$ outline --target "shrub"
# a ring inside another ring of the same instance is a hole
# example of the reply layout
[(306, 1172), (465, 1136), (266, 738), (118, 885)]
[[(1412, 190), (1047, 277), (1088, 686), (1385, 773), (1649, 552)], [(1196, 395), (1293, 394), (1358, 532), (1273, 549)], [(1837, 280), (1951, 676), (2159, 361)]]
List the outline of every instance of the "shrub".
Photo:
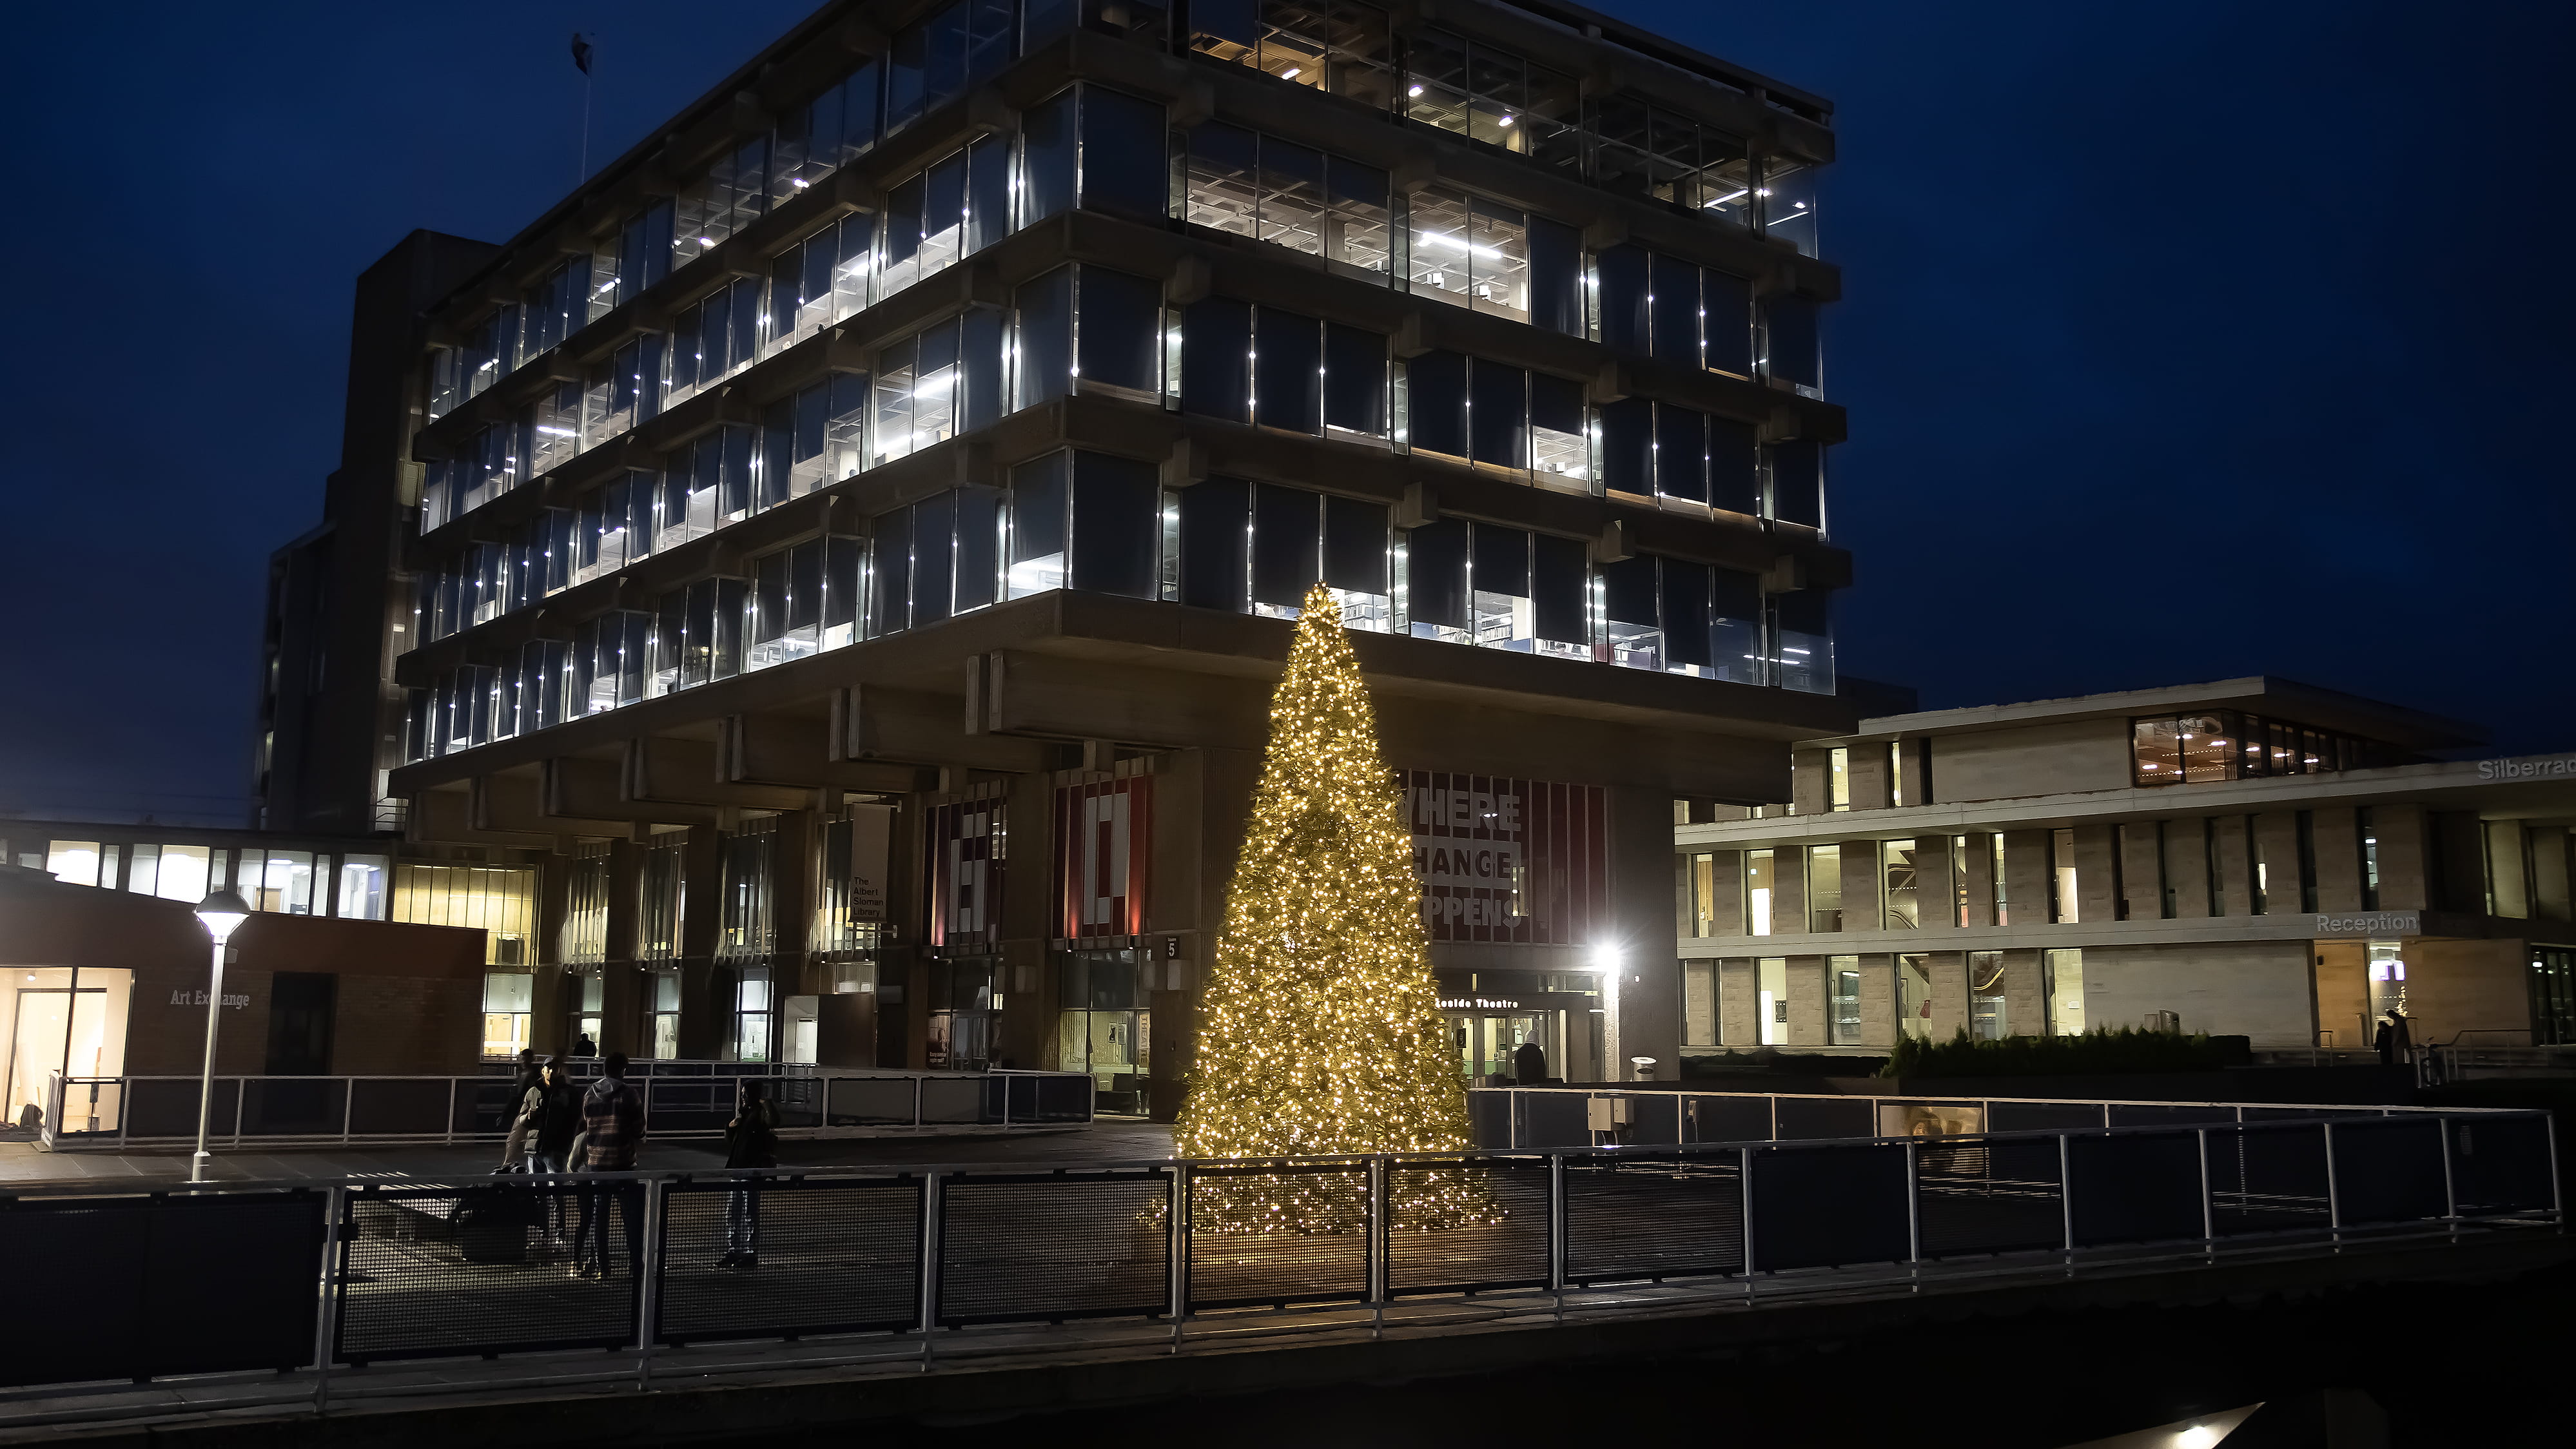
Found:
[(1977, 1077), (2213, 1071), (2225, 1065), (2223, 1055), (2206, 1034), (2189, 1035), (2124, 1027), (2115, 1030), (2098, 1028), (2076, 1036), (2017, 1036), (1994, 1040), (1971, 1040), (1963, 1028), (1947, 1043), (1909, 1037), (1900, 1039), (1879, 1075), (1887, 1077)]

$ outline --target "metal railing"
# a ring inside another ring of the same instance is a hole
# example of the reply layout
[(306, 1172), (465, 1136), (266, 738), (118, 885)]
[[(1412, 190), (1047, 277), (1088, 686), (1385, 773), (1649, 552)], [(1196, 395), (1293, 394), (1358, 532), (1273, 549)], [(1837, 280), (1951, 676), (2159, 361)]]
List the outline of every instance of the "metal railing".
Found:
[[(299, 1373), (300, 1381), (240, 1380), (272, 1403), (366, 1393), (403, 1361), (609, 1349), (633, 1358), (587, 1377), (651, 1378), (656, 1356), (737, 1341), (794, 1342), (716, 1365), (908, 1362), (1083, 1344), (1076, 1319), (1157, 1325), (1177, 1353), (1199, 1323), (1234, 1345), (1271, 1315), (1336, 1313), (1378, 1332), (1398, 1305), (1468, 1295), (1510, 1317), (1722, 1300), (1758, 1305), (1859, 1291), (1918, 1292), (1932, 1279), (2000, 1280), (2459, 1243), (2563, 1222), (2548, 1113), (2464, 1110), (2263, 1119), (2246, 1118), (1921, 1137), (1880, 1135), (1404, 1156), (1122, 1163), (1035, 1171), (992, 1167), (615, 1174), (233, 1187), (104, 1196), (87, 1187), (2, 1200), (15, 1290), (47, 1311), (0, 1366), (1, 1398), (62, 1397), (84, 1381), (104, 1395), (164, 1376)], [(1010, 1342), (967, 1330), (1006, 1323), (1037, 1326)]]
[(2456, 1116), (2464, 1109), (2408, 1106), (2150, 1101), (2146, 1100), (1736, 1093), (1572, 1087), (1471, 1088), (1468, 1094), (1473, 1144), (1483, 1150), (1618, 1145), (1671, 1145), (1750, 1140), (1784, 1141), (1873, 1136), (1925, 1138), (1966, 1134), (2105, 1128), (2241, 1125), (2298, 1121)]
[[(778, 1110), (782, 1137), (827, 1137), (862, 1130), (980, 1124), (1007, 1127), (1089, 1123), (1095, 1080), (1088, 1073), (1034, 1072), (945, 1073), (802, 1068), (784, 1077), (755, 1064), (753, 1071), (722, 1075), (658, 1075), (631, 1079), (645, 1099), (647, 1133), (664, 1138), (717, 1137), (734, 1113), (741, 1080), (759, 1080)], [(506, 1135), (520, 1096), (507, 1076), (382, 1076), (217, 1076), (213, 1081), (210, 1142), (226, 1146), (455, 1144), (499, 1139)], [(201, 1082), (197, 1076), (63, 1077), (49, 1073), (41, 1141), (52, 1151), (75, 1151), (167, 1146), (194, 1141)]]

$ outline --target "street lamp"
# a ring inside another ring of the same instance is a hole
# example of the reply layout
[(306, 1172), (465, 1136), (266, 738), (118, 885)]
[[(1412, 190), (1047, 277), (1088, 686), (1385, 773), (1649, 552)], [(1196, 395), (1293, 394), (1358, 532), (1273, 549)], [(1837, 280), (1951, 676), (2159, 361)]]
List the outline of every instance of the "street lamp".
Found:
[(251, 914), (249, 905), (232, 889), (219, 889), (210, 894), (194, 910), (212, 940), (211, 973), (196, 1148), (192, 1162), (190, 1182), (204, 1183), (211, 1159), (207, 1146), (211, 1101), (211, 1087), (222, 998), (222, 983), (226, 944), (230, 935)]

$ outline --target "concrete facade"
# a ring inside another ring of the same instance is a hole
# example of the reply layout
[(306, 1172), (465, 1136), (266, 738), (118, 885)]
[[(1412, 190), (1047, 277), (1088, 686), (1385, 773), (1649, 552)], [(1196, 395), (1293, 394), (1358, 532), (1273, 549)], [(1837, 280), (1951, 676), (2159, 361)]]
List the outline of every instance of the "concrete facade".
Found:
[[(1722, 985), (1751, 978), (1762, 960), (1824, 951), (1862, 962), (1865, 979), (1922, 992), (1917, 1010), (1891, 1021), (1864, 1010), (1858, 1037), (1828, 1049), (1884, 1053), (1901, 1031), (1945, 1039), (1960, 1029), (1989, 1030), (1999, 1008), (1970, 1001), (1969, 953), (1999, 951), (2002, 1035), (2147, 1024), (2171, 1013), (2185, 1031), (2247, 1036), (2258, 1049), (2369, 1047), (2385, 1008), (2402, 1000), (2416, 1042), (2467, 1047), (2576, 1043), (2570, 829), (2576, 825), (2576, 758), (2429, 759), (2467, 752), (2480, 736), (2472, 727), (2282, 680), (2248, 679), (2113, 695), (1874, 718), (1852, 735), (1799, 743), (1795, 768), (1822, 778), (1840, 762), (1929, 759), (1929, 787), (1895, 808), (1855, 792), (1850, 810), (1811, 811), (1794, 781), (1786, 804), (1746, 811), (1718, 805), (1675, 831), (1685, 873), (1729, 901), (1751, 851), (1785, 861), (1834, 844), (1847, 860), (1891, 860), (1910, 850), (1917, 925), (1846, 912), (1840, 931), (1817, 933), (1792, 913), (1759, 937), (1722, 909), (1703, 935), (1687, 910), (1678, 952), (1686, 963), (1717, 961), (1719, 1037), (1684, 1050), (1727, 1050), (1754, 1042)], [(2189, 735), (2192, 776), (2154, 784)]]
[[(279, 555), (262, 783), (274, 822), (399, 821), (403, 852), (533, 864), (547, 884), (531, 969), (536, 1044), (883, 1065), (1072, 1067), (1157, 1116), (1174, 1112), (1296, 593), (1319, 578), (1342, 591), (1390, 767), (1542, 818), (1500, 852), (1511, 886), (1429, 885), (1439, 989), (1453, 1010), (1465, 1070), (1497, 1036), (1536, 1029), (1562, 1075), (1678, 1070), (1680, 971), (1668, 952), (1672, 801), (1788, 798), (1791, 742), (1850, 730), (1864, 708), (1831, 678), (1823, 604), (1852, 568), (1823, 532), (1821, 458), (1845, 427), (1800, 357), (1808, 319), (1840, 294), (1798, 190), (1833, 154), (1826, 102), (1606, 19), (1462, 0), (1437, 25), (1494, 55), (1582, 72), (1582, 106), (1487, 137), (1393, 79), (1439, 43), (1411, 8), (1335, 38), (1327, 90), (1227, 38), (1111, 18), (1001, 38), (989, 64), (827, 154), (812, 127), (914, 31), (967, 13), (925, 4), (829, 4), (503, 245), (417, 234), (361, 279), (345, 453), (321, 528)], [(1247, 221), (1269, 181), (1114, 159), (1235, 142), (1386, 178), (1385, 220), (1335, 213), (1312, 243)], [(1707, 136), (1684, 183), (1632, 181), (1582, 129), (1614, 97)], [(933, 338), (1013, 337), (985, 381), (972, 353), (946, 388), (1001, 387), (936, 425), (888, 400)], [(1664, 438), (1695, 428), (1759, 493), (1714, 495), (1711, 472), (1634, 474), (1589, 443), (1651, 415)], [(1233, 368), (1320, 328), (1347, 383), (1313, 425)], [(1044, 372), (1056, 281), (1092, 339), (1134, 319), (1159, 361), (1133, 379), (1088, 352)], [(1582, 279), (1635, 264), (1668, 299), (1705, 286), (1701, 308), (1604, 321)], [(979, 237), (902, 233), (947, 167), (972, 169), (977, 207)], [(1587, 602), (1613, 573), (1645, 580), (1653, 638), (1614, 637)], [(1480, 418), (1532, 408), (1513, 432), (1445, 441), (1440, 378), (1469, 375)], [(845, 632), (789, 639), (809, 556)], [(622, 489), (650, 487), (656, 523), (592, 561)], [(584, 564), (536, 583), (490, 584), (489, 560), (547, 558), (557, 536)], [(1507, 228), (1439, 263), (1448, 207)], [(1454, 622), (1440, 592), (1452, 542), (1479, 559)], [(294, 615), (328, 588), (344, 627), (326, 638)], [(1477, 254), (1515, 256), (1527, 275), (1470, 282)], [(496, 474), (492, 439), (515, 425), (527, 455)], [(598, 295), (566, 311), (555, 299), (572, 264)], [(823, 245), (857, 283), (804, 281)], [(1526, 153), (1550, 134), (1579, 145), (1563, 167)], [(500, 358), (484, 340), (513, 325), (536, 343)], [(1229, 316), (1284, 330), (1246, 352)], [(742, 345), (704, 330), (755, 305)], [(1800, 862), (1788, 863), (1782, 908), (1804, 910)], [(1057, 177), (1053, 136), (1090, 159)], [(1711, 645), (1740, 613), (1754, 642)], [(1560, 588), (1585, 617), (1544, 618)], [(1054, 528), (1057, 563), (1026, 556)]]

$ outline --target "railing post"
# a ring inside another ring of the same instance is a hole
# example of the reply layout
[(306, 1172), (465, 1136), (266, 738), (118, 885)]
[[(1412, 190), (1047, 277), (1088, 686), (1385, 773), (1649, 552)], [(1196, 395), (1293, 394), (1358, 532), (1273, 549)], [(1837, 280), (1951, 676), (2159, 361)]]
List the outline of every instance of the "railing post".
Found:
[(912, 1078), (913, 1092), (913, 1119), (912, 1126), (917, 1130), (923, 1126), (925, 1076), (916, 1076)]
[[(2436, 1123), (2441, 1149), (2441, 1160), (2445, 1198), (2445, 1217), (2453, 1241), (2457, 1239), (2459, 1219), (2450, 1131), (2451, 1122), (2448, 1117), (2436, 1117)], [(2551, 1158), (2553, 1184), (2555, 1179), (2554, 1143)]]
[(1902, 1141), (1906, 1176), (1906, 1199), (1909, 1246), (1909, 1265), (1914, 1291), (1920, 1292), (1921, 1235), (1920, 1230), (1918, 1147), (1916, 1139), (1909, 1137)]
[(1556, 1297), (1558, 1314), (1561, 1319), (1568, 1253), (1568, 1223), (1565, 1175), (1565, 1156), (1561, 1151), (1549, 1155), (1549, 1235), (1548, 1289)]
[[(658, 1177), (642, 1180), (642, 1257), (632, 1267), (637, 1276), (637, 1367), (639, 1392), (649, 1380), (665, 1257), (662, 1235), (663, 1206), (665, 1182)], [(604, 1215), (607, 1205), (604, 1201), (599, 1207)]]
[(1767, 1097), (1770, 1121), (1769, 1140), (1779, 1141), (1779, 1096), (1775, 1093)]
[(1168, 1308), (1172, 1323), (1171, 1353), (1179, 1353), (1188, 1309), (1188, 1260), (1190, 1240), (1188, 1230), (1188, 1164), (1186, 1160), (1174, 1161), (1167, 1189), (1167, 1248)]
[(2064, 1250), (2068, 1274), (2072, 1277), (2072, 1258), (2076, 1247), (2072, 1207), (2071, 1141), (2069, 1133), (2060, 1132), (2058, 1136), (2060, 1153), (2060, 1196)]
[(231, 1144), (238, 1149), (242, 1138), (244, 1118), (246, 1111), (247, 1087), (250, 1077), (236, 1078), (236, 1110)]
[[(1754, 1148), (1739, 1148), (1739, 1174), (1740, 1178), (1742, 1263), (1747, 1301), (1751, 1301), (1754, 1292), (1755, 1254), (1755, 1207), (1752, 1181)], [(1777, 1099), (1775, 1095), (1772, 1099), (1775, 1115)]]
[(2211, 1179), (2208, 1134), (2205, 1126), (2196, 1129), (2200, 1186), (2200, 1202), (2204, 1233), (2204, 1259), (2214, 1259), (2215, 1234), (2214, 1227), (2214, 1202)]
[(922, 1256), (919, 1266), (919, 1308), (916, 1327), (922, 1338), (922, 1369), (928, 1371), (932, 1358), (932, 1337), (936, 1322), (939, 1260), (941, 1255), (943, 1203), (943, 1179), (937, 1171), (925, 1172), (921, 1234)]
[(2321, 1123), (2322, 1132), (2330, 1233), (2339, 1252), (2341, 1223), (2333, 1128), (2334, 1124), (2330, 1119)]
[(1390, 1276), (1387, 1258), (1390, 1244), (1389, 1187), (1389, 1163), (1385, 1154), (1371, 1156), (1367, 1164), (1367, 1188), (1368, 1200), (1366, 1221), (1369, 1302), (1372, 1310), (1372, 1337), (1381, 1337)]
[(325, 1189), (325, 1229), (321, 1259), (320, 1299), (317, 1307), (314, 1355), (316, 1372), (315, 1407), (317, 1415), (328, 1413), (329, 1376), (335, 1347), (340, 1274), (338, 1270), (341, 1225), (346, 1208), (346, 1185), (335, 1184)]
[(2554, 1220), (2564, 1225), (2563, 1189), (2560, 1183), (2558, 1158), (2555, 1141), (2554, 1118), (2544, 1113), (2540, 1119), (2547, 1156), (2552, 1196), (2551, 1212)]

